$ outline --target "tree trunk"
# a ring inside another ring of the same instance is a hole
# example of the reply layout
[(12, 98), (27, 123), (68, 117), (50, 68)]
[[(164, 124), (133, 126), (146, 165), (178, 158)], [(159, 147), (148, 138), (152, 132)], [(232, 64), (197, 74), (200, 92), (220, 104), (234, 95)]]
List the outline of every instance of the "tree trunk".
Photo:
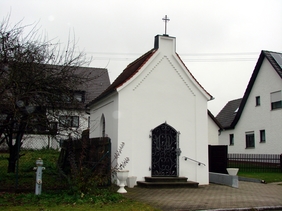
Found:
[[(9, 149), (8, 168), (8, 173), (16, 173), (16, 166), (17, 162), (20, 157), (20, 155), (19, 155), (22, 144), (22, 140), (25, 130), (27, 124), (26, 123), (25, 115), (24, 117), (22, 117), (22, 118), (17, 131), (13, 130), (7, 135), (7, 142)], [(16, 134), (15, 140), (16, 140), (14, 144), (13, 143), (13, 135)], [(14, 125), (11, 126), (14, 127)]]
[(10, 147), (9, 146), (9, 151), (8, 166), (8, 173), (15, 173), (16, 167), (16, 162), (18, 158), (18, 147), (16, 144), (14, 145)]
[(16, 173), (16, 164), (18, 160), (20, 157), (19, 152), (20, 154), (20, 149), (22, 144), (21, 140), (23, 135), (23, 133), (18, 133), (17, 136), (15, 144), (13, 144), (12, 145), (13, 141), (11, 138), (9, 141), (11, 144), (7, 144), (9, 145), (9, 150), (8, 167), (8, 173)]

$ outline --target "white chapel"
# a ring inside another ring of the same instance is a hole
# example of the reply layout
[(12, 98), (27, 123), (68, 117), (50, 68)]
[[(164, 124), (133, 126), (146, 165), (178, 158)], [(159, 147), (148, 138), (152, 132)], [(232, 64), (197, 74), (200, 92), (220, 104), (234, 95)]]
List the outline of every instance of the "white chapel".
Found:
[(90, 138), (103, 137), (107, 136), (111, 138), (112, 146), (112, 157), (122, 142), (125, 143), (120, 159), (121, 160), (128, 156), (130, 160), (125, 169), (129, 170), (129, 176), (136, 176), (138, 181), (144, 181), (144, 177), (185, 177), (202, 185), (209, 183), (208, 150), (208, 126), (209, 116), (207, 110), (207, 102), (213, 98), (198, 82), (190, 72), (176, 52), (176, 39), (167, 35), (156, 35), (154, 42), (154, 47), (149, 51), (128, 65), (124, 70), (108, 88), (99, 96), (88, 104), (90, 111)]

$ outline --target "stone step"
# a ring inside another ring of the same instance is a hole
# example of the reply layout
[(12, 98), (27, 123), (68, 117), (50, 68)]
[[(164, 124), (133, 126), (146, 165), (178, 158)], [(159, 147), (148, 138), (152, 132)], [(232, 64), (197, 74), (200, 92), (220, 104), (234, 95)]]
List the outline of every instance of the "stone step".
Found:
[(145, 181), (148, 182), (171, 182), (169, 183), (178, 182), (187, 182), (188, 180), (188, 178), (186, 177), (145, 177)]
[(188, 178), (184, 177), (145, 177), (145, 181), (137, 181), (137, 185), (141, 187), (152, 188), (197, 188), (199, 183), (191, 181), (188, 181)]
[(151, 182), (141, 181), (137, 181), (137, 185), (141, 187), (150, 188), (198, 188), (198, 183), (196, 182), (191, 181), (181, 182)]

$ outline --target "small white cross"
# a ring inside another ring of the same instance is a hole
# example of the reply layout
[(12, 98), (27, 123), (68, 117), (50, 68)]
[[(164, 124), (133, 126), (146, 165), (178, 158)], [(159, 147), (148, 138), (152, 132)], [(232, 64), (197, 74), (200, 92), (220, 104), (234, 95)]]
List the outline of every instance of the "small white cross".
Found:
[(165, 17), (161, 20), (165, 21), (165, 36), (167, 33), (167, 22), (171, 20), (167, 17), (167, 15), (165, 15)]

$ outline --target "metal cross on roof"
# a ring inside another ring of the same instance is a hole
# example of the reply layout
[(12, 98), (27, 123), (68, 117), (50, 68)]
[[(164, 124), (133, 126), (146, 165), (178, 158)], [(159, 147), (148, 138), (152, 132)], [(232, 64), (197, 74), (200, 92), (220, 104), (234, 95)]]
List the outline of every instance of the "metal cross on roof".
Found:
[(165, 21), (165, 34), (163, 35), (167, 35), (167, 22), (171, 20), (167, 17), (167, 15), (165, 15), (165, 17), (161, 20)]

